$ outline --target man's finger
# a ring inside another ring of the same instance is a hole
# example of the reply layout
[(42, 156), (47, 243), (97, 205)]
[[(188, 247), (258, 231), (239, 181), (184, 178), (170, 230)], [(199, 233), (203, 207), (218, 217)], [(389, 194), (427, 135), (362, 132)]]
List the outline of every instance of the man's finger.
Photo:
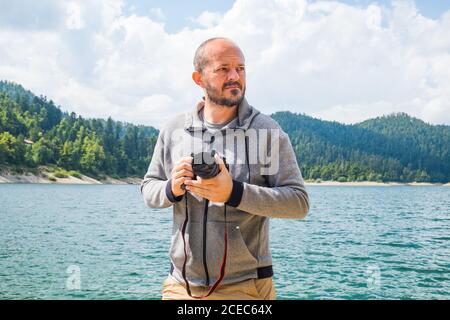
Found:
[(189, 166), (192, 162), (192, 160), (193, 158), (189, 156), (190, 157), (184, 157), (180, 159), (176, 162), (175, 161), (174, 167), (181, 166), (179, 165), (185, 164), (189, 164)]
[(222, 172), (225, 170), (227, 170), (225, 164), (223, 160), (218, 154), (219, 153), (215, 153), (214, 157), (219, 165), (221, 173)]
[(189, 171), (192, 172), (192, 166), (190, 164), (184, 163), (182, 163), (178, 165), (173, 168), (171, 172), (172, 175), (176, 173), (174, 172), (180, 171), (184, 169)]
[(173, 174), (173, 178), (175, 178), (175, 179), (183, 176), (184, 177), (188, 177), (192, 178), (193, 176), (193, 175), (192, 171), (185, 169), (183, 169)]
[(192, 180), (188, 181), (188, 184), (195, 186), (202, 187), (208, 187), (215, 184), (212, 177), (212, 179), (201, 179), (201, 178), (197, 176), (197, 180)]
[(190, 178), (182, 176), (183, 177), (181, 177), (174, 179), (174, 184), (176, 185), (180, 185), (184, 183), (185, 183), (186, 180), (190, 179)]
[(175, 167), (176, 168), (191, 168), (192, 166), (190, 162), (180, 162), (182, 163), (178, 163)]
[(190, 192), (201, 197), (208, 199), (210, 195), (210, 193), (206, 190), (191, 186), (186, 186), (186, 189)]
[(203, 186), (203, 185), (196, 183), (197, 184), (192, 183), (197, 181), (194, 180), (186, 180), (184, 184), (192, 190), (205, 190), (209, 191), (210, 190), (207, 186)]

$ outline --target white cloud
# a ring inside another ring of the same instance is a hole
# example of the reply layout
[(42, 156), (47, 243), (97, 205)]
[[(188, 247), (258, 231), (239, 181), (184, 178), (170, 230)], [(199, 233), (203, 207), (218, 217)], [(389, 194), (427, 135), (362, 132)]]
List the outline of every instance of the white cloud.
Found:
[(151, 8), (150, 11), (150, 15), (157, 20), (163, 21), (166, 20), (166, 17), (162, 9), (160, 8)]
[[(138, 102), (137, 108), (129, 111), (127, 115), (130, 121), (139, 118), (141, 123), (149, 123), (153, 122), (158, 123), (162, 123), (167, 120), (167, 114), (170, 113), (171, 108), (174, 102), (172, 98), (169, 96), (161, 94), (155, 94), (150, 96), (145, 97)], [(161, 110), (165, 110), (167, 112), (161, 112)]]
[(375, 5), (369, 5), (366, 11), (366, 24), (367, 28), (377, 31), (381, 31), (382, 14), (381, 9), (379, 6)]
[(207, 28), (211, 28), (218, 24), (223, 16), (218, 12), (203, 11), (197, 18), (190, 18), (191, 21), (196, 23), (201, 26)]
[(74, 30), (78, 30), (83, 28), (84, 26), (84, 22), (82, 16), (80, 5), (75, 2), (69, 2), (67, 5), (67, 14), (66, 25), (68, 29)]
[[(249, 102), (265, 113), (287, 110), (344, 122), (354, 122), (387, 113), (403, 111), (433, 123), (450, 123), (450, 36), (450, 11), (435, 20), (424, 18), (411, 1), (396, 1), (388, 7), (374, 3), (366, 7), (355, 7), (337, 2), (324, 1), (309, 3), (304, 0), (237, 0), (229, 11), (224, 13), (204, 12), (195, 19), (200, 28), (186, 28), (175, 34), (168, 34), (157, 10), (150, 17), (124, 13), (124, 2), (103, 0), (62, 2), (54, 0), (45, 2), (56, 22), (44, 23), (44, 12), (39, 12), (40, 24), (20, 26), (19, 21), (4, 19), (0, 13), (0, 78), (15, 81), (37, 93), (53, 99), (67, 110), (76, 112), (86, 117), (106, 117), (159, 127), (175, 113), (182, 112), (193, 107), (203, 93), (191, 80), (193, 54), (197, 46), (208, 37), (226, 36), (235, 40), (242, 48), (246, 56), (248, 85), (247, 94)], [(65, 19), (60, 24), (57, 12)]]

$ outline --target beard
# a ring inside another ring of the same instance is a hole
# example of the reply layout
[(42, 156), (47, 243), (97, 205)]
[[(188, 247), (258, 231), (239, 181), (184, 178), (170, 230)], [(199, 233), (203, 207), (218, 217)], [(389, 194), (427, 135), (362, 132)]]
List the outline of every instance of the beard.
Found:
[(225, 97), (221, 96), (217, 89), (212, 87), (208, 84), (206, 85), (205, 89), (208, 97), (210, 101), (217, 105), (228, 107), (232, 107), (240, 104), (243, 100), (245, 96), (245, 87), (242, 89), (239, 83), (227, 83), (224, 85), (224, 89), (227, 85), (237, 84), (241, 89), (242, 93), (239, 95), (240, 90), (236, 89), (232, 89), (231, 92), (232, 97)]

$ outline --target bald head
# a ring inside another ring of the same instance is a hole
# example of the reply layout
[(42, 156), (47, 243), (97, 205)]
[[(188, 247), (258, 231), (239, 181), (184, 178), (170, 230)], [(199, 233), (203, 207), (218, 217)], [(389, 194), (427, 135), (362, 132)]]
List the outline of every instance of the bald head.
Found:
[(217, 56), (227, 51), (234, 51), (239, 53), (244, 60), (244, 55), (238, 46), (231, 40), (227, 38), (221, 37), (214, 37), (216, 38), (211, 38), (203, 42), (197, 49), (195, 53), (194, 60), (194, 65), (195, 71), (202, 72), (207, 65), (212, 60)]
[(194, 61), (195, 70), (192, 74), (193, 81), (204, 90), (206, 103), (212, 103), (219, 106), (233, 107), (239, 105), (244, 98), (246, 85), (245, 61), (241, 50), (234, 42), (226, 38), (211, 38), (202, 43), (196, 51)]

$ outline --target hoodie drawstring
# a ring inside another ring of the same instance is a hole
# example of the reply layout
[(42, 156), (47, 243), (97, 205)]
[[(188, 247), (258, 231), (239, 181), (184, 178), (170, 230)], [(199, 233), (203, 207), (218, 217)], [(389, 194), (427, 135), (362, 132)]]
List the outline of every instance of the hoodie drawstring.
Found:
[(244, 130), (245, 142), (245, 155), (248, 173), (247, 181), (250, 185), (251, 181), (251, 173), (249, 159), (249, 155), (248, 136), (246, 134), (246, 130)]

